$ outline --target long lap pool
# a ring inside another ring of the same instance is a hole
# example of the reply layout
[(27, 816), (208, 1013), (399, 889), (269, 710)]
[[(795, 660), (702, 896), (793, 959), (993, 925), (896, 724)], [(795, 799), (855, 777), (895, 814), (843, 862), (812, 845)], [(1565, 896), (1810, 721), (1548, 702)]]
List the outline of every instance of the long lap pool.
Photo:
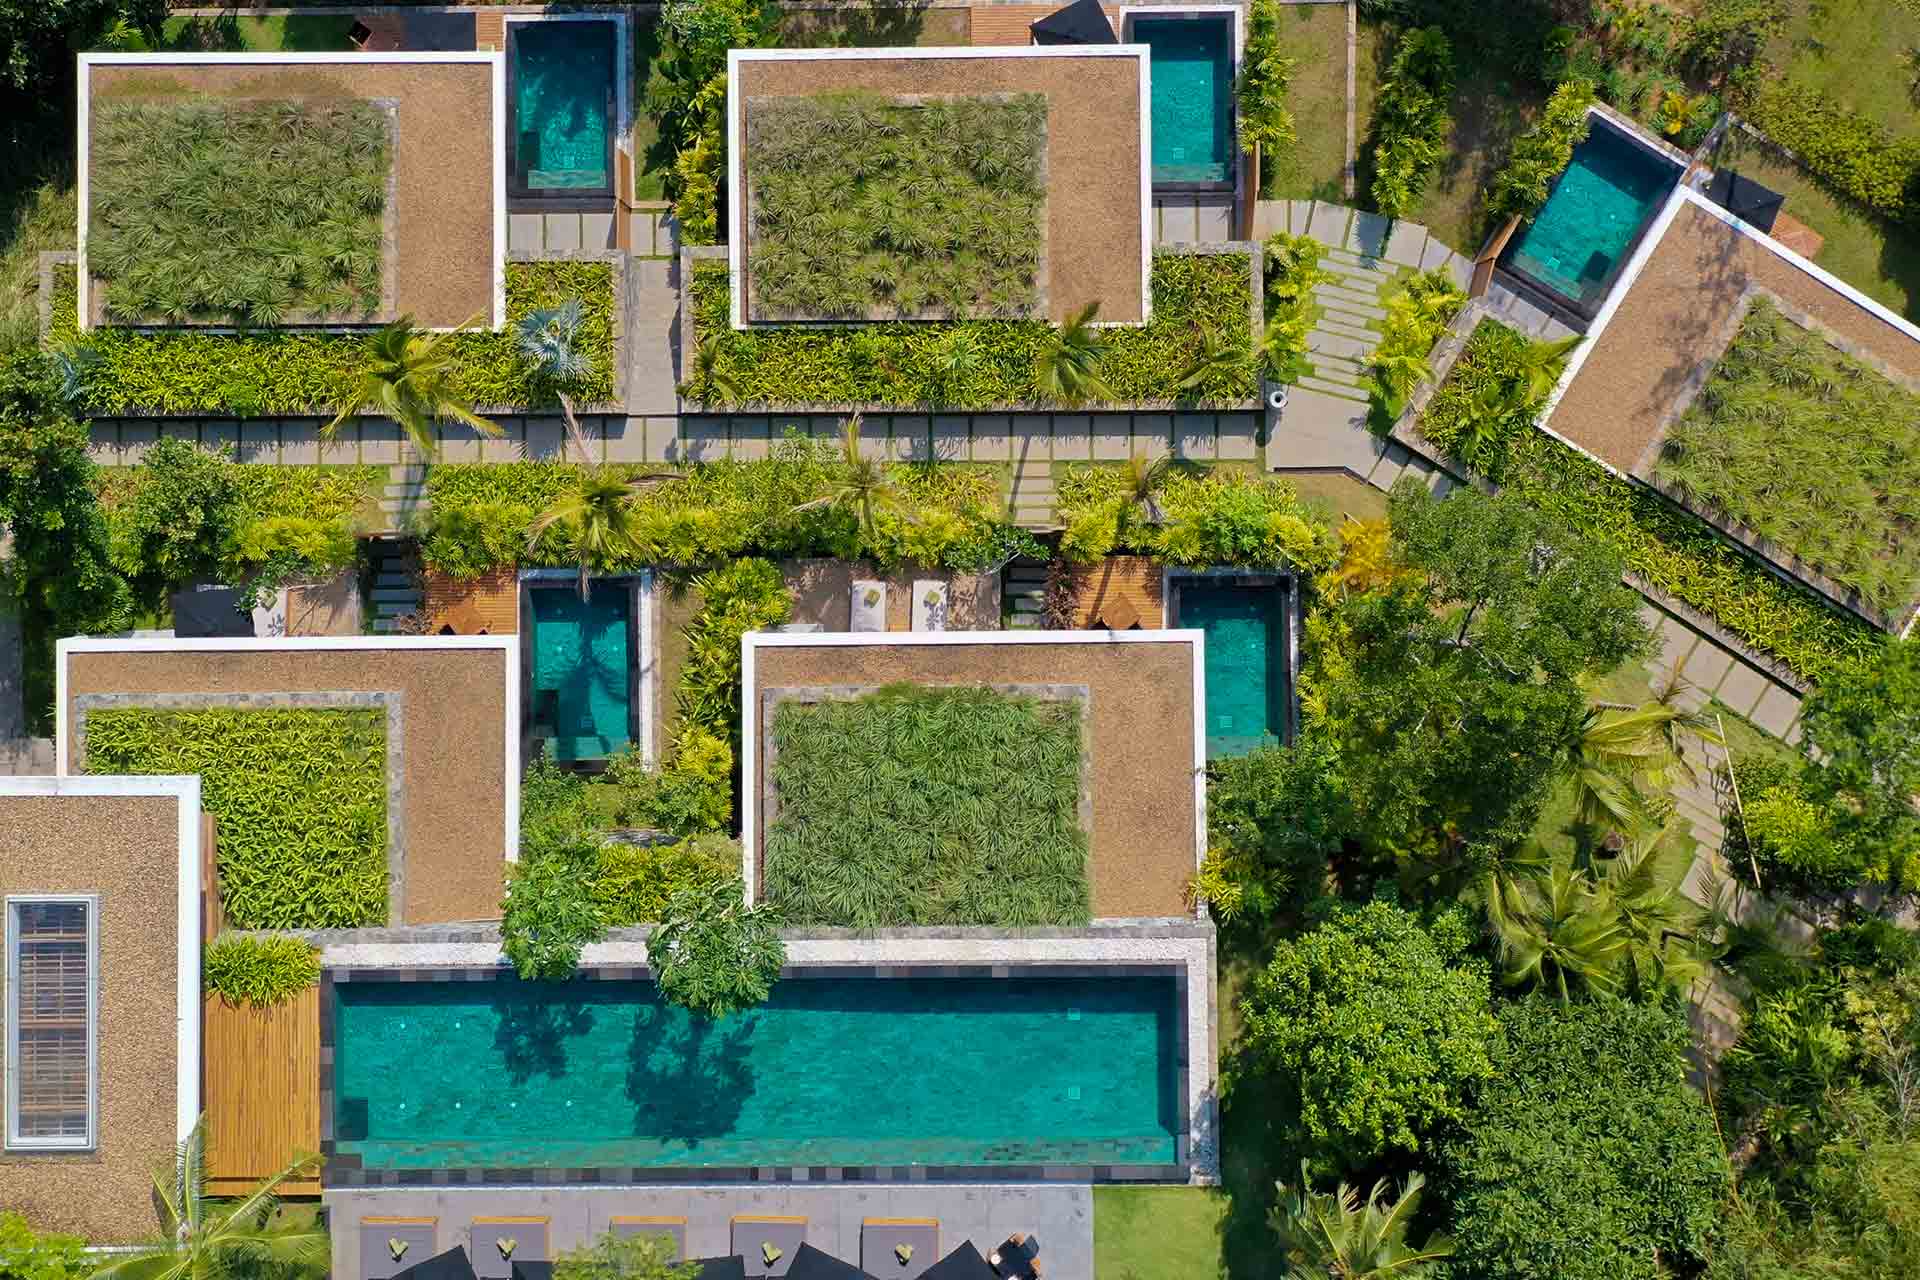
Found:
[(1176, 1164), (1181, 994), (1173, 976), (924, 978), (806, 977), (783, 979), (765, 1006), (746, 1014), (707, 1022), (661, 1002), (651, 981), (600, 977), (547, 985), (494, 976), (475, 981), (353, 981), (332, 983), (334, 1155), (356, 1157), (366, 1170), (564, 1168), (1065, 1164)]

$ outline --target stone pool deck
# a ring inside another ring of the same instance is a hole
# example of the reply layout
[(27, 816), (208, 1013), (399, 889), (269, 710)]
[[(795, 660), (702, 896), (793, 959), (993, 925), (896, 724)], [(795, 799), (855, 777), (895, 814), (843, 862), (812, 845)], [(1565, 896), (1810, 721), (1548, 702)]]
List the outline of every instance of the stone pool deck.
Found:
[[(710, 1257), (732, 1254), (731, 1221), (736, 1216), (803, 1217), (806, 1242), (842, 1260), (859, 1262), (862, 1221), (874, 1218), (925, 1218), (939, 1221), (939, 1257), (969, 1238), (984, 1255), (1017, 1230), (1038, 1238), (1047, 1275), (1069, 1278), (1093, 1275), (1093, 1204), (1088, 1183), (1023, 1185), (961, 1184), (887, 1185), (793, 1183), (729, 1186), (515, 1188), (510, 1186), (373, 1188), (326, 1191), (323, 1197), (332, 1225), (332, 1280), (361, 1280), (360, 1225), (363, 1218), (434, 1219), (438, 1251), (461, 1245), (471, 1250), (474, 1218), (547, 1219), (551, 1252), (576, 1247), (607, 1231), (612, 1217), (685, 1218), (686, 1257)], [(900, 1273), (917, 1276), (921, 1266)]]

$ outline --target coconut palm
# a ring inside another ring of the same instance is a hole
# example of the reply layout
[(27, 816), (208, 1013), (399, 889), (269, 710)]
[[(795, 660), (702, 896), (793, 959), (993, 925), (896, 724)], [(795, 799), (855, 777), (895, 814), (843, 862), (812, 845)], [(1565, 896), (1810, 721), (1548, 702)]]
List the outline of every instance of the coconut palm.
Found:
[(830, 482), (829, 492), (821, 497), (799, 504), (791, 509), (795, 513), (827, 507), (841, 507), (854, 513), (864, 535), (871, 541), (876, 532), (876, 513), (886, 510), (898, 510), (904, 503), (900, 492), (881, 459), (863, 455), (860, 445), (861, 416), (855, 413), (844, 426), (842, 467), (837, 478)]
[(649, 487), (679, 478), (671, 474), (629, 477), (610, 467), (583, 469), (574, 487), (565, 492), (534, 521), (529, 531), (527, 549), (531, 554), (550, 530), (558, 528), (567, 534), (578, 563), (578, 587), (583, 601), (589, 598), (591, 574), (606, 571), (638, 550), (635, 498)]
[(1247, 353), (1231, 343), (1218, 331), (1207, 329), (1201, 332), (1200, 341), (1190, 361), (1183, 369), (1175, 385), (1177, 391), (1186, 394), (1203, 393), (1208, 386), (1243, 371), (1247, 363)]
[(557, 307), (532, 311), (520, 320), (516, 330), (519, 349), (532, 366), (537, 376), (554, 390), (559, 400), (569, 435), (583, 461), (591, 461), (591, 447), (579, 422), (569, 389), (590, 374), (592, 365), (580, 341), (580, 330), (584, 320), (584, 305), (579, 298), (571, 298)]
[(1356, 1189), (1341, 1181), (1333, 1193), (1314, 1193), (1307, 1165), (1303, 1160), (1298, 1189), (1279, 1184), (1279, 1202), (1269, 1219), (1284, 1248), (1292, 1280), (1416, 1280), (1436, 1273), (1438, 1263), (1454, 1254), (1454, 1245), (1446, 1235), (1436, 1234), (1416, 1246), (1407, 1239), (1425, 1182), (1423, 1174), (1411, 1172), (1398, 1198), (1390, 1201), (1391, 1187), (1385, 1178), (1376, 1182), (1363, 1205)]
[(291, 1277), (326, 1275), (328, 1236), (323, 1228), (274, 1224), (278, 1186), (310, 1169), (314, 1158), (302, 1155), (232, 1205), (211, 1201), (207, 1195), (205, 1118), (178, 1147), (171, 1166), (155, 1172), (153, 1192), (161, 1228), (159, 1236), (144, 1250), (117, 1258), (92, 1274), (112, 1280), (214, 1280), (270, 1272)]
[(1114, 395), (1101, 377), (1100, 367), (1106, 346), (1104, 338), (1094, 324), (1100, 303), (1094, 300), (1053, 332), (1039, 353), (1035, 388), (1042, 399), (1074, 407), (1096, 397), (1111, 399)]
[(433, 424), (442, 420), (464, 423), (484, 435), (498, 438), (503, 429), (473, 411), (471, 403), (456, 389), (457, 359), (449, 340), (455, 333), (429, 333), (416, 328), (411, 316), (404, 316), (375, 332), (368, 340), (369, 361), (339, 403), (337, 415), (321, 429), (321, 439), (331, 439), (343, 424), (360, 421), (368, 408), (397, 422), (420, 455), (431, 459), (439, 451)]
[(1704, 714), (1681, 707), (1677, 700), (1685, 685), (1675, 681), (1638, 706), (1598, 701), (1588, 708), (1567, 753), (1567, 769), (1575, 790), (1576, 821), (1590, 827), (1606, 826), (1629, 834), (1645, 827), (1654, 808), (1646, 790), (1665, 788), (1677, 768), (1691, 774), (1692, 768), (1685, 755), (1685, 742), (1690, 737), (1717, 744), (1722, 739)]
[(1496, 939), (1507, 983), (1549, 990), (1564, 1001), (1583, 988), (1612, 993), (1621, 987), (1620, 967), (1631, 942), (1609, 891), (1596, 887), (1584, 874), (1568, 866), (1558, 866), (1523, 890), (1520, 909), (1509, 916)]
[(1694, 861), (1691, 843), (1670, 839), (1671, 830), (1666, 826), (1642, 832), (1596, 874), (1617, 912), (1620, 926), (1629, 943), (1623, 960), (1631, 984), (1641, 990), (1656, 990), (1667, 985), (1683, 985), (1706, 970), (1706, 957), (1702, 940), (1707, 915), (1681, 890)]
[(1134, 453), (1121, 468), (1122, 486), (1121, 503), (1117, 519), (1117, 541), (1124, 542), (1126, 535), (1137, 519), (1151, 527), (1159, 527), (1167, 524), (1167, 518), (1159, 502), (1159, 496), (1172, 472), (1172, 456), (1164, 454), (1152, 459), (1141, 453)]

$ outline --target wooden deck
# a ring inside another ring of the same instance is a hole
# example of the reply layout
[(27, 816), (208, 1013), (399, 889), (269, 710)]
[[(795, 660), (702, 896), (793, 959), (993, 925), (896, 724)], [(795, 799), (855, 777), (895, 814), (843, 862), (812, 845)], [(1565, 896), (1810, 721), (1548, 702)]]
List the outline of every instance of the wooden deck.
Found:
[(519, 582), (515, 569), (505, 566), (472, 579), (459, 579), (431, 570), (424, 573), (424, 596), (421, 611), (428, 621), (429, 633), (439, 634), (451, 627), (451, 634), (514, 634), (518, 627)]
[[(263, 1179), (285, 1168), (298, 1154), (316, 1154), (319, 1149), (319, 988), (313, 987), (281, 1005), (266, 1010), (229, 1004), (216, 996), (206, 996), (203, 1007), (204, 1102), (208, 1137), (209, 1191), (215, 1195), (241, 1195)], [(319, 1195), (317, 1166), (307, 1179), (281, 1184), (284, 1195)]]
[[(976, 5), (969, 8), (971, 44), (977, 46), (1028, 45), (1032, 43), (1031, 27), (1033, 23), (1063, 8), (1065, 0), (1046, 4), (1008, 4)], [(1116, 33), (1120, 28), (1119, 8), (1114, 5), (1104, 5), (1104, 10)]]
[(1123, 630), (1134, 628), (1157, 629), (1166, 626), (1162, 566), (1153, 558), (1136, 556), (1111, 556), (1081, 572), (1076, 627), (1082, 629), (1108, 628)]

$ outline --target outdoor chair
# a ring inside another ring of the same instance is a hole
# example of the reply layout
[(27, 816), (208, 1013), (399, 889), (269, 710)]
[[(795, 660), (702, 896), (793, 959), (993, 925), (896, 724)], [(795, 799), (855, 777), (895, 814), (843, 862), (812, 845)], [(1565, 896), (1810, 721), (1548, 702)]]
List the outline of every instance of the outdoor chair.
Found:
[(988, 1261), (998, 1275), (1009, 1280), (1016, 1278), (1037, 1277), (1041, 1273), (1038, 1261), (1039, 1242), (1036, 1236), (1016, 1232), (988, 1256)]

